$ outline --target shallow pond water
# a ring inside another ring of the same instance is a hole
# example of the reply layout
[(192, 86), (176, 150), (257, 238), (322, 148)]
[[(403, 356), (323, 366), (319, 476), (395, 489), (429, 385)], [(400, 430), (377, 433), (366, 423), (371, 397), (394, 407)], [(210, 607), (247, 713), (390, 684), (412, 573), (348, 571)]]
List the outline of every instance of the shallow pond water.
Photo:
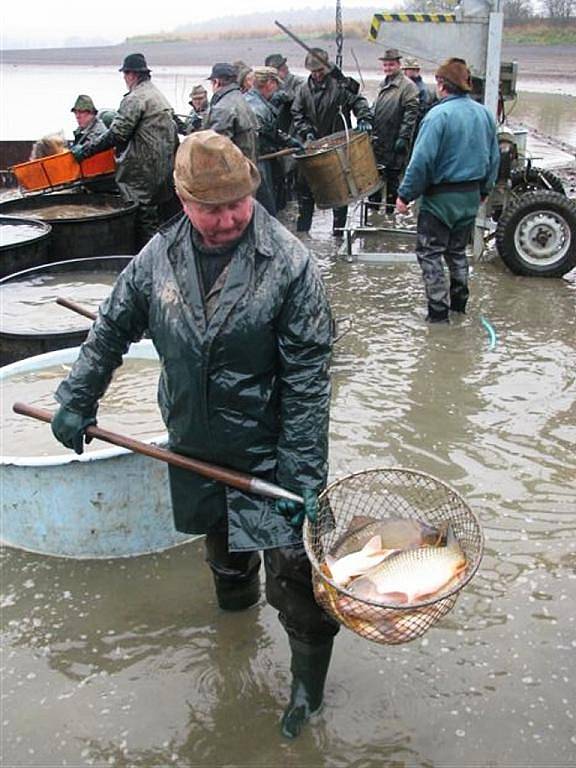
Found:
[(99, 270), (95, 271), (79, 271), (48, 273), (24, 279), (10, 281), (0, 286), (1, 323), (2, 333), (57, 333), (90, 328), (92, 321), (56, 303), (57, 298), (72, 299), (86, 309), (95, 312), (100, 304), (109, 294), (119, 272)]
[[(327, 685), (325, 709), (295, 743), (280, 739), (278, 723), (289, 689), (288, 645), (274, 612), (264, 601), (246, 613), (226, 614), (217, 609), (201, 539), (160, 554), (115, 561), (70, 561), (6, 549), (2, 552), (3, 708), (3, 764), (13, 766), (82, 765), (147, 766), (305, 766), (375, 768), (386, 766), (573, 766), (576, 761), (574, 659), (576, 648), (576, 557), (576, 282), (514, 277), (498, 262), (474, 264), (469, 315), (445, 327), (424, 324), (424, 292), (416, 264), (378, 265), (347, 261), (336, 254), (329, 212), (317, 212), (311, 236), (304, 238), (317, 252), (336, 316), (350, 316), (353, 328), (337, 343), (333, 364), (333, 402), (331, 426), (331, 478), (372, 467), (404, 466), (430, 473), (459, 490), (479, 516), (487, 539), (481, 570), (460, 597), (453, 611), (421, 639), (395, 648), (370, 643), (343, 629), (339, 635)], [(482, 320), (495, 329), (495, 345)]]

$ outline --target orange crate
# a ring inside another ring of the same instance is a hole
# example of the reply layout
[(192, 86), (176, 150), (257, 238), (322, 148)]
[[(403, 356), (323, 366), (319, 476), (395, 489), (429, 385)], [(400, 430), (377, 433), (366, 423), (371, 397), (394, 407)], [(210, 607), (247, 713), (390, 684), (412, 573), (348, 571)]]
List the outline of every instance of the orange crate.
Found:
[(34, 191), (51, 188), (73, 183), (84, 178), (89, 178), (115, 172), (115, 158), (113, 149), (109, 149), (84, 160), (79, 164), (74, 158), (73, 154), (69, 151), (15, 165), (11, 169), (17, 179), (20, 186), (27, 191)]
[(81, 173), (84, 178), (89, 178), (103, 174), (114, 173), (116, 167), (114, 149), (108, 149), (81, 161)]
[(10, 168), (14, 174), (20, 186), (25, 189), (31, 191), (44, 189), (50, 186), (50, 182), (45, 170), (42, 160), (36, 160), (15, 165)]
[(49, 156), (41, 159), (44, 165), (45, 170), (51, 185), (56, 186), (76, 181), (81, 178), (81, 169), (70, 150), (59, 154)]

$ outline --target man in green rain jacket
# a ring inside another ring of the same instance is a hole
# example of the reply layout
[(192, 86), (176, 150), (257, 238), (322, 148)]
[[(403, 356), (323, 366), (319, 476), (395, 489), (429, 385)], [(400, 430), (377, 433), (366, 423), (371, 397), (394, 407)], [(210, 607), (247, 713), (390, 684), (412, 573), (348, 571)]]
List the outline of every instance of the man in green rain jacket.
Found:
[(148, 331), (161, 359), (159, 402), (172, 450), (271, 480), (304, 496), (304, 509), (241, 492), (186, 471), (169, 467), (175, 525), (181, 532), (206, 534), (206, 549), (221, 609), (245, 609), (259, 600), (259, 550), (264, 550), (267, 598), (288, 633), (292, 654), (292, 692), (282, 723), (283, 734), (295, 737), (311, 714), (319, 708), (337, 626), (317, 605), (313, 596), (310, 565), (303, 548), (301, 527), (304, 513), (312, 520), (316, 510), (316, 496), (326, 482), (330, 386), (329, 363), (332, 342), (330, 309), (317, 266), (310, 252), (251, 197), (260, 182), (258, 170), (228, 138), (207, 130), (187, 136), (177, 152), (174, 177), (185, 214), (165, 226), (124, 270), (104, 304), (67, 379), (59, 386), (55, 396), (61, 405), (52, 423), (54, 434), (64, 445), (82, 452), (84, 431), (95, 419), (97, 404), (129, 345)]
[(87, 144), (78, 145), (71, 149), (78, 161), (111, 147), (116, 148), (117, 158), (116, 182), (125, 200), (139, 203), (136, 215), (136, 234), (138, 247), (142, 247), (155, 233), (163, 221), (174, 213), (174, 196), (172, 175), (175, 151), (178, 143), (177, 131), (172, 108), (166, 98), (151, 81), (150, 70), (143, 55), (137, 53), (126, 56), (121, 69), (128, 89), (108, 130)]

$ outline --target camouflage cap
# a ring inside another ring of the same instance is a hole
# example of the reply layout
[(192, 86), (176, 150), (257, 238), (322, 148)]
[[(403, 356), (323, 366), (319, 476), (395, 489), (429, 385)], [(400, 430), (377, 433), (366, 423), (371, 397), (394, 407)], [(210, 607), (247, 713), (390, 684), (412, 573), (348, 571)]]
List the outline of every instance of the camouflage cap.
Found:
[(259, 67), (255, 67), (253, 71), (254, 73), (254, 79), (256, 83), (262, 84), (270, 80), (274, 80), (279, 83), (282, 83), (281, 79), (278, 74), (278, 70), (276, 68), (269, 66), (263, 66)]
[(406, 58), (405, 57), (403, 65), (402, 63), (402, 69), (420, 69), (421, 67), (420, 63), (419, 62), (416, 58)]
[(77, 97), (75, 102), (71, 110), (72, 112), (79, 111), (83, 111), (90, 112), (96, 115), (97, 110), (91, 97), (84, 94), (82, 94)]
[(207, 91), (205, 87), (200, 84), (196, 84), (198, 85), (193, 86), (190, 92), (189, 97), (191, 99), (195, 97), (207, 96)]
[(207, 205), (222, 205), (237, 201), (255, 192), (260, 183), (260, 174), (256, 167), (228, 137), (211, 130), (207, 130), (194, 133), (186, 137), (179, 146), (175, 156), (174, 179), (176, 190), (181, 200), (186, 203), (197, 202)]

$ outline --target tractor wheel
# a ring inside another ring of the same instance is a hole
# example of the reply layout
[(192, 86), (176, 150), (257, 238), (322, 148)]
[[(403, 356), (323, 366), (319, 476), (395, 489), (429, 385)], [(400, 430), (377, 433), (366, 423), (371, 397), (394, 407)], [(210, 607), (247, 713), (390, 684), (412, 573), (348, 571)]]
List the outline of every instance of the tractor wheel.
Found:
[(496, 231), (496, 245), (502, 259), (512, 272), (521, 275), (543, 277), (559, 277), (572, 269), (576, 264), (576, 203), (556, 191), (538, 191), (527, 193), (506, 206), (500, 217)]
[(549, 170), (533, 167), (531, 167), (526, 170), (522, 170), (512, 171), (511, 176), (512, 189), (515, 194), (523, 194), (531, 191), (546, 190), (558, 192), (559, 194), (566, 195), (562, 181), (556, 174)]

